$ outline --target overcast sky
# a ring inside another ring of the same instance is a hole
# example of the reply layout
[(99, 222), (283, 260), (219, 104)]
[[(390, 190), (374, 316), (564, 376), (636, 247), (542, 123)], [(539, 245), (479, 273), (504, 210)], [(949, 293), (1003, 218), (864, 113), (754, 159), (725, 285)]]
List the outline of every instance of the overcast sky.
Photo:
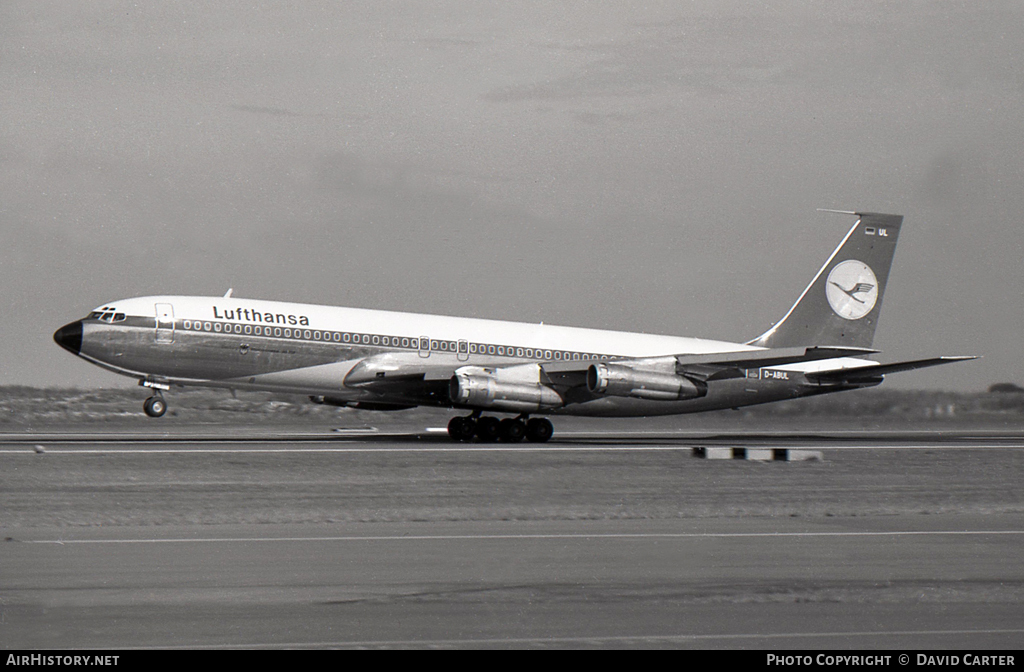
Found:
[(852, 222), (815, 208), (894, 212), (906, 217), (875, 342), (883, 361), (947, 354), (980, 354), (984, 360), (893, 376), (896, 386), (977, 390), (999, 381), (1024, 382), (1024, 4), (1018, 2), (695, 2), (215, 2), (54, 2), (5, 0), (0, 6), (0, 277), (2, 289), (0, 384), (107, 386), (130, 383), (64, 353), (50, 340), (54, 329), (115, 298), (161, 293), (235, 296), (529, 321), (742, 341), (755, 337), (785, 313)]

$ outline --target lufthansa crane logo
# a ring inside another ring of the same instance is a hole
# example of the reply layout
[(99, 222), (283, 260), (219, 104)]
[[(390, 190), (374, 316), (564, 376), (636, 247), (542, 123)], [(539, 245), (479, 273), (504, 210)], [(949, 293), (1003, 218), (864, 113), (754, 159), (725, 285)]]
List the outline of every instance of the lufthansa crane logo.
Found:
[(825, 289), (828, 302), (836, 314), (847, 320), (857, 320), (868, 314), (875, 305), (878, 295), (878, 284), (877, 279), (870, 267), (858, 260), (847, 260), (836, 265), (828, 275)]

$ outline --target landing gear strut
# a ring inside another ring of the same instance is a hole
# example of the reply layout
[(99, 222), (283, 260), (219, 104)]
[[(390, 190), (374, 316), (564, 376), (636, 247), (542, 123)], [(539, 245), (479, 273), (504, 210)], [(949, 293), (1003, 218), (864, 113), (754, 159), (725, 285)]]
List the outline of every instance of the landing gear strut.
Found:
[(169, 385), (154, 382), (146, 380), (140, 380), (139, 385), (153, 390), (154, 394), (145, 401), (143, 407), (147, 416), (155, 418), (163, 416), (166, 412), (167, 408), (167, 404), (163, 397), (163, 391), (170, 389)]
[(468, 416), (457, 416), (451, 419), (448, 425), (449, 436), (456, 441), (470, 441), (476, 439), (484, 443), (498, 441), (514, 443), (525, 439), (531, 442), (543, 443), (549, 440), (553, 433), (553, 426), (549, 420), (536, 418), (527, 420), (525, 415), (514, 418), (499, 419), (491, 416), (480, 417), (479, 410)]

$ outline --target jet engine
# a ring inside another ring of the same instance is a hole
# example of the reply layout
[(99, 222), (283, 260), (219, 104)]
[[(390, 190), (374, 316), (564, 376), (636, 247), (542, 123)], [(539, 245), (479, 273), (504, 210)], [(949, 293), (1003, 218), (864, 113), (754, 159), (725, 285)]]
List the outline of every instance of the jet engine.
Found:
[(536, 412), (556, 408), (564, 405), (561, 396), (554, 390), (538, 383), (503, 381), (490, 375), (478, 373), (458, 372), (449, 380), (449, 396), (453, 403), (470, 406), (504, 411), (525, 412)]
[(651, 400), (665, 400), (670, 401), (704, 397), (707, 393), (707, 385), (703, 382), (694, 380), (672, 373), (638, 370), (622, 365), (599, 363), (590, 366), (587, 373), (587, 387), (594, 394), (613, 396), (632, 397)]

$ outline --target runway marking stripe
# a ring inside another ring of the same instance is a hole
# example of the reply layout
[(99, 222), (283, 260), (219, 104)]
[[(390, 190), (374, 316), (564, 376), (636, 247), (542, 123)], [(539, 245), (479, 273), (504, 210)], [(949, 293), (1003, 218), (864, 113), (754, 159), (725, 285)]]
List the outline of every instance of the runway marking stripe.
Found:
[(931, 636), (1023, 634), (1024, 629), (980, 629), (976, 630), (933, 630), (829, 632), (775, 633), (730, 633), (651, 635), (589, 636), (569, 637), (537, 637), (423, 640), (372, 640), (309, 642), (293, 642), (256, 645), (199, 645), (158, 647), (172, 649), (239, 649), (262, 648), (327, 648), (341, 646), (415, 646), (438, 645), (468, 646), (490, 644), (565, 643), (603, 643), (639, 641), (650, 642), (676, 642), (710, 640), (766, 639), (771, 640), (795, 638)]
[[(677, 451), (690, 452), (696, 446), (657, 446), (635, 445), (599, 446), (548, 446), (542, 447), (489, 446), (485, 447), (422, 447), (394, 448), (368, 447), (325, 448), (278, 448), (272, 449), (250, 448), (185, 448), (121, 449), (117, 448), (103, 449), (52, 449), (44, 447), (45, 454), (174, 454), (291, 453), (369, 453), (492, 452), (568, 452)], [(880, 449), (927, 449), (931, 450), (954, 449), (1019, 449), (1017, 445), (981, 445), (973, 444), (919, 445), (892, 445), (888, 444), (849, 446), (840, 446), (832, 444), (807, 444), (787, 449), (794, 450), (827, 449), (831, 450)], [(2, 449), (0, 454), (37, 454), (31, 446), (16, 450)], [(771, 449), (779, 446), (766, 445), (762, 446), (743, 446), (748, 449)], [(735, 446), (716, 444), (708, 444), (702, 447), (730, 448)]]
[(117, 539), (62, 540), (14, 540), (22, 543), (63, 545), (74, 544), (150, 544), (173, 543), (233, 543), (272, 542), (336, 542), (353, 541), (496, 540), (555, 539), (674, 539), (824, 537), (878, 537), (943, 535), (948, 536), (1009, 535), (1024, 535), (1024, 530), (988, 530), (966, 531), (962, 530), (946, 531), (931, 531), (849, 532), (785, 532), (713, 533), (634, 533), (548, 534), (436, 535), (343, 536), (322, 537), (212, 538)]

